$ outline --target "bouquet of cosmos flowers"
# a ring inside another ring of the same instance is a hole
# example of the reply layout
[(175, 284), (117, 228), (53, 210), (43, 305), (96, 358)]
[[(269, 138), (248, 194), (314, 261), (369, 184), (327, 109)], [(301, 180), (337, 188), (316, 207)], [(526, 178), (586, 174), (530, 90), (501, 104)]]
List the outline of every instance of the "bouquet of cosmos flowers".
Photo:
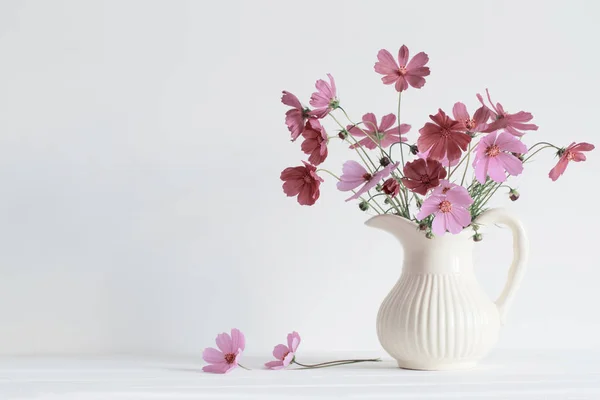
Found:
[[(416, 222), (428, 238), (448, 232), (454, 234), (459, 233), (484, 211), (487, 204), (500, 188), (507, 188), (509, 199), (516, 201), (520, 193), (506, 184), (508, 178), (522, 173), (526, 163), (541, 150), (550, 149), (558, 156), (558, 162), (548, 175), (554, 181), (562, 175), (570, 162), (579, 162), (587, 159), (583, 152), (594, 150), (594, 145), (587, 143), (572, 143), (565, 148), (546, 142), (539, 142), (528, 147), (522, 140), (526, 132), (538, 130), (538, 126), (529, 122), (534, 118), (530, 112), (507, 113), (499, 102), (494, 104), (486, 88), (487, 104), (482, 95), (476, 94), (481, 105), (472, 115), (462, 102), (454, 104), (451, 117), (440, 108), (420, 130), (415, 145), (406, 139), (412, 125), (401, 123), (400, 117), (402, 93), (410, 87), (418, 89), (423, 87), (430, 72), (427, 53), (421, 52), (409, 59), (408, 47), (402, 46), (399, 51), (397, 61), (388, 50), (380, 50), (374, 68), (385, 85), (393, 85), (398, 93), (397, 112), (384, 115), (380, 120), (372, 113), (364, 114), (361, 121), (354, 122), (340, 104), (333, 75), (328, 74), (328, 82), (319, 79), (309, 103), (312, 108), (306, 107), (290, 92), (284, 91), (281, 101), (291, 108), (286, 113), (285, 122), (291, 134), (292, 143), (302, 136), (301, 150), (309, 157), (302, 165), (284, 169), (281, 174), (285, 194), (296, 197), (301, 205), (313, 205), (319, 198), (323, 172), (337, 179), (337, 189), (353, 193), (346, 201), (357, 200), (361, 211), (371, 210), (377, 214), (392, 213)], [(328, 155), (330, 140), (343, 140), (362, 162), (350, 160), (343, 163), (341, 176), (321, 167)], [(329, 135), (322, 123), (328, 116), (336, 126), (336, 135)], [(482, 236), (475, 231), (474, 240), (480, 240)]]

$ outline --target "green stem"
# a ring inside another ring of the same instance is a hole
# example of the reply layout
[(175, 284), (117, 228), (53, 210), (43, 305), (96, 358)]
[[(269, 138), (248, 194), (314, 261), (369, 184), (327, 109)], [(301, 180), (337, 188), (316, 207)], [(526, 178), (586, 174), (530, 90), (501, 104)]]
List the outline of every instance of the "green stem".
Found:
[(318, 169), (314, 172), (318, 172), (322, 171), (327, 173), (335, 178), (339, 181), (341, 180), (337, 175), (326, 169), (321, 168), (319, 169)]
[(461, 179), (461, 184), (459, 185), (463, 186), (469, 166), (470, 157), (471, 153), (471, 142), (469, 142), (469, 150), (467, 156), (467, 160), (465, 168), (463, 175)]
[[(361, 154), (360, 150), (362, 150), (364, 154), (367, 158), (375, 170), (377, 168), (376, 165), (370, 158), (366, 152), (362, 147), (363, 146), (358, 145), (358, 142), (354, 137), (354, 136), (349, 133), (345, 128), (337, 119), (332, 113), (328, 113), (332, 118), (340, 127), (341, 128), (348, 133), (348, 135), (346, 139), (352, 144), (357, 145), (354, 148), (361, 159), (367, 168), (369, 168), (370, 172), (373, 173), (373, 171), (369, 166), (365, 159)], [(354, 142), (353, 144), (348, 138), (350, 138), (355, 141)]]
[[(401, 96), (402, 92), (399, 92), (398, 100), (397, 117), (399, 139), (400, 143), (402, 139), (401, 134), (401, 122), (400, 118), (401, 110)], [(402, 147), (400, 147), (401, 163), (402, 166), (404, 166), (404, 159)]]
[(237, 365), (242, 368), (246, 370), (252, 370), (238, 363)]
[[(552, 147), (556, 148), (555, 146), (551, 145), (547, 146), (542, 147), (533, 153), (528, 156), (528, 157), (523, 160), (523, 164), (524, 163), (534, 156), (539, 152), (545, 149)], [(532, 147), (533, 149), (533, 146)]]
[(303, 364), (295, 360), (292, 361), (292, 363), (299, 365), (305, 369), (322, 368), (333, 366), (335, 366), (365, 362), (379, 362), (381, 361), (380, 357), (375, 359), (356, 359), (340, 360), (327, 362), (316, 364)]

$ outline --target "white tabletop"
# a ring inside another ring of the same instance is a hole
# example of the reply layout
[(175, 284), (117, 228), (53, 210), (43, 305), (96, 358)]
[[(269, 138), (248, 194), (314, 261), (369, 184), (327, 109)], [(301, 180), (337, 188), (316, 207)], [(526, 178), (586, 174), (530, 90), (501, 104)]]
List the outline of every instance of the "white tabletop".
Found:
[[(107, 400), (114, 399), (291, 399), (308, 398), (315, 399), (338, 398), (373, 399), (457, 399), (464, 398), (548, 400), (555, 399), (600, 399), (600, 353), (582, 350), (568, 351), (497, 350), (475, 369), (467, 371), (429, 372), (400, 370), (391, 359), (375, 364), (359, 364), (325, 369), (269, 371), (260, 368), (265, 358), (244, 356), (246, 366), (257, 369), (250, 371), (238, 369), (227, 375), (215, 375), (201, 372), (202, 360), (186, 358), (84, 357), (0, 357), (0, 399), (34, 398), (39, 399)], [(300, 361), (309, 362), (325, 361), (349, 355), (329, 354), (319, 357), (305, 357)]]

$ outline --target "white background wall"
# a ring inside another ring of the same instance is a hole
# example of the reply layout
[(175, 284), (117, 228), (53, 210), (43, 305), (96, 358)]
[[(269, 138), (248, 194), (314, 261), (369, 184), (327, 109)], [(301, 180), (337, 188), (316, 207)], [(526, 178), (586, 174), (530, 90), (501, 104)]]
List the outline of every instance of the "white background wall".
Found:
[[(0, 353), (198, 353), (220, 332), (236, 326), (247, 334), (248, 352), (267, 352), (293, 328), (302, 334), (304, 350), (380, 350), (373, 325), (378, 306), (400, 274), (401, 252), (391, 236), (362, 226), (365, 216), (327, 179), (316, 207), (301, 207), (283, 195), (278, 175), (283, 168), (301, 163), (300, 143), (290, 144), (279, 94), (284, 88), (308, 101), (315, 80), (331, 71), (337, 81), (342, 104), (356, 120), (369, 110), (379, 115), (394, 111), (396, 91), (382, 84), (372, 68), (380, 47), (396, 53), (401, 44), (429, 53), (431, 73), (423, 90), (409, 90), (403, 100), (403, 122), (412, 123), (411, 141), (430, 113), (441, 107), (449, 111), (456, 100), (476, 107), (475, 93), (486, 88), (510, 111), (531, 110), (541, 130), (528, 135), (526, 143), (544, 140), (567, 146), (572, 140), (598, 142), (597, 125), (600, 61), (597, 54), (599, 4), (593, 1), (203, 1), (1, 1), (0, 12)], [(506, 205), (521, 216), (531, 235), (531, 262), (500, 342), (499, 347), (600, 347), (598, 234), (597, 189), (600, 154), (596, 150), (585, 164), (570, 165), (565, 176), (553, 184), (546, 175), (556, 160), (548, 152), (528, 166), (518, 185), (523, 198), (515, 203), (497, 197), (494, 205)], [(477, 252), (478, 276), (493, 296), (501, 289), (510, 258), (509, 234), (499, 229), (482, 242)], [(339, 171), (342, 162), (353, 155), (335, 141), (325, 167)]]

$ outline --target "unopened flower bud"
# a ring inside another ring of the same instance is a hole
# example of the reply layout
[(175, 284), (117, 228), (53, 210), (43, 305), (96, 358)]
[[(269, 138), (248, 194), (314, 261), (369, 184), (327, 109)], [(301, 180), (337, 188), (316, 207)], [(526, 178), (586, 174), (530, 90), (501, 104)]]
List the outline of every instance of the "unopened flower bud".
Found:
[(381, 158), (380, 161), (381, 166), (385, 167), (389, 165), (391, 162), (389, 158), (385, 156)]
[(417, 197), (415, 197), (417, 207), (420, 208), (421, 208), (422, 204), (422, 200)]
[(365, 201), (361, 201), (359, 204), (359, 209), (362, 211), (367, 211), (370, 206), (369, 206), (368, 202)]
[(410, 147), (410, 151), (413, 155), (417, 155), (419, 151), (417, 145), (411, 145)]
[(419, 230), (421, 231), (425, 231), (427, 228), (427, 224), (423, 223), (420, 223), (419, 226)]
[(375, 188), (375, 189), (377, 192), (381, 192), (382, 190), (382, 186), (381, 184), (377, 184)]
[(348, 135), (348, 132), (345, 130), (343, 130), (338, 133), (338, 137), (343, 140), (345, 140)]
[(511, 201), (515, 201), (519, 199), (520, 195), (518, 191), (515, 189), (511, 189), (509, 192), (509, 197)]
[(482, 234), (478, 233), (477, 232), (474, 236), (473, 234), (473, 240), (474, 242), (478, 242), (482, 241), (483, 237)]
[(520, 153), (511, 152), (513, 153), (510, 153), (521, 161), (524, 161), (524, 155)]
[(396, 179), (392, 178), (388, 178), (384, 183), (382, 188), (384, 193), (392, 197), (394, 197), (398, 195), (400, 187)]
[(433, 233), (431, 231), (427, 231), (429, 232), (426, 232), (425, 237), (428, 239), (432, 239), (433, 237)]

